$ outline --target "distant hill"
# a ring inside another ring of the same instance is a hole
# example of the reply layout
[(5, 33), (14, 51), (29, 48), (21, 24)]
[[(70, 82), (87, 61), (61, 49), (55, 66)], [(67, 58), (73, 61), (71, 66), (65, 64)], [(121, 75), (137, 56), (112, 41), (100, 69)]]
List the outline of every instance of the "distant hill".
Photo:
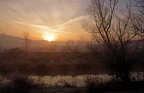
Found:
[[(20, 48), (24, 48), (24, 43), (25, 45), (24, 41), (25, 42), (23, 38), (13, 36), (2, 34), (0, 34), (0, 50), (5, 49), (9, 49), (19, 47)], [(63, 41), (60, 42), (60, 41), (49, 42), (44, 40), (31, 40), (30, 43), (30, 45), (33, 51), (35, 49), (36, 50), (38, 48), (44, 51), (47, 49), (48, 50), (49, 48), (49, 51), (51, 47), (51, 49), (54, 48), (56, 46), (64, 46), (62, 45), (66, 43)]]
[(7, 49), (15, 47), (22, 47), (22, 45), (24, 41), (22, 38), (10, 36), (11, 35), (0, 34), (0, 48), (3, 49)]
[[(31, 49), (29, 50), (39, 52), (44, 52), (55, 51), (53, 52), (65, 51), (66, 45), (71, 42), (63, 41), (56, 41), (50, 42), (43, 40), (31, 40), (30, 43), (30, 47)], [(0, 34), (0, 50), (7, 49), (9, 49), (18, 47), (19, 48), (23, 48), (24, 50), (25, 44), (25, 40), (22, 38), (8, 35), (4, 34)], [(75, 41), (72, 43), (78, 47), (78, 49), (79, 49), (83, 51), (87, 51), (87, 49), (85, 45), (89, 42), (83, 41), (78, 41), (80, 42)], [(133, 45), (138, 45), (138, 47), (141, 51), (142, 44), (143, 44), (142, 42), (144, 41), (139, 40), (135, 40), (131, 42), (129, 46), (131, 50), (132, 48), (133, 50)]]

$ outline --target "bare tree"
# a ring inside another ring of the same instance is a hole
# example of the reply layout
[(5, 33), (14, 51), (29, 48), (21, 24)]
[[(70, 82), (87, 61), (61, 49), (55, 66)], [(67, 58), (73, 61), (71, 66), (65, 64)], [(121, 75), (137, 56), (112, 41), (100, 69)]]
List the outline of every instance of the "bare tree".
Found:
[(143, 57), (143, 56), (142, 52), (136, 51), (139, 49), (137, 39), (139, 39), (139, 37), (138, 33), (136, 33), (131, 24), (130, 15), (131, 17), (131, 9), (124, 15), (120, 17), (117, 17), (115, 11), (116, 6), (119, 0), (91, 0), (91, 4), (88, 9), (87, 12), (89, 16), (89, 17), (83, 25), (83, 26), (86, 30), (87, 31), (91, 33), (93, 40), (88, 46), (88, 50), (89, 49), (91, 54), (102, 63), (109, 69), (111, 74), (113, 74), (121, 80), (125, 82), (126, 83), (130, 81), (130, 74), (135, 63), (137, 63), (141, 61)]
[(131, 18), (134, 29), (139, 33), (140, 37), (142, 37), (143, 40), (144, 38), (144, 0), (136, 0), (136, 2), (134, 6), (135, 6), (137, 11), (134, 13), (133, 14)]
[(30, 47), (30, 37), (29, 33), (25, 33), (23, 34), (24, 38), (25, 46), (25, 50), (27, 53)]

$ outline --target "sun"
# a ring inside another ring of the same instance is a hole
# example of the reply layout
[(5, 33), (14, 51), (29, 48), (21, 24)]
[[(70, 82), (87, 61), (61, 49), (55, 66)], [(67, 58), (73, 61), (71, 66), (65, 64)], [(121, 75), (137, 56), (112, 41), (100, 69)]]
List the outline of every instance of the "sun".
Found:
[(50, 42), (53, 41), (57, 40), (56, 39), (56, 36), (52, 34), (47, 34), (45, 35), (44, 35), (43, 39)]

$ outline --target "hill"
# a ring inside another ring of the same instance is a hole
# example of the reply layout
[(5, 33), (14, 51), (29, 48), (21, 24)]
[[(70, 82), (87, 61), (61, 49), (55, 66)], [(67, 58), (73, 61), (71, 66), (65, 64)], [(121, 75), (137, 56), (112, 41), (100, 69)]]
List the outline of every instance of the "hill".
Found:
[[(24, 48), (25, 44), (25, 40), (22, 38), (8, 35), (4, 34), (0, 34), (0, 50), (7, 49), (16, 48), (16, 47), (20, 48)], [(30, 40), (30, 44), (31, 50), (34, 50), (32, 51), (37, 50), (38, 52), (38, 48), (40, 50), (47, 51), (45, 50), (50, 50), (50, 48), (53, 50), (55, 50), (54, 47), (55, 49), (57, 45), (57, 49), (56, 50), (59, 50), (58, 47), (62, 46), (66, 43), (63, 41), (56, 41), (50, 42), (43, 40)]]

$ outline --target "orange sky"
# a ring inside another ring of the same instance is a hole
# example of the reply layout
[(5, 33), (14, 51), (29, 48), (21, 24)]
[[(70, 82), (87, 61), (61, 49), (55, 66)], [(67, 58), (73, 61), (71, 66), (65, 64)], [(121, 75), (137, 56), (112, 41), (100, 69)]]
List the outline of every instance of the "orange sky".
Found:
[(86, 9), (88, 5), (90, 0), (0, 0), (0, 33), (5, 33), (9, 35), (17, 36), (22, 37), (23, 33), (27, 32), (28, 33), (29, 33), (32, 39), (44, 39), (45, 35), (51, 35), (55, 37), (55, 40), (63, 40), (61, 41), (70, 40), (76, 40), (80, 38), (81, 36), (85, 34), (85, 31), (81, 28), (81, 24), (84, 19), (86, 18), (85, 13), (85, 9)]

